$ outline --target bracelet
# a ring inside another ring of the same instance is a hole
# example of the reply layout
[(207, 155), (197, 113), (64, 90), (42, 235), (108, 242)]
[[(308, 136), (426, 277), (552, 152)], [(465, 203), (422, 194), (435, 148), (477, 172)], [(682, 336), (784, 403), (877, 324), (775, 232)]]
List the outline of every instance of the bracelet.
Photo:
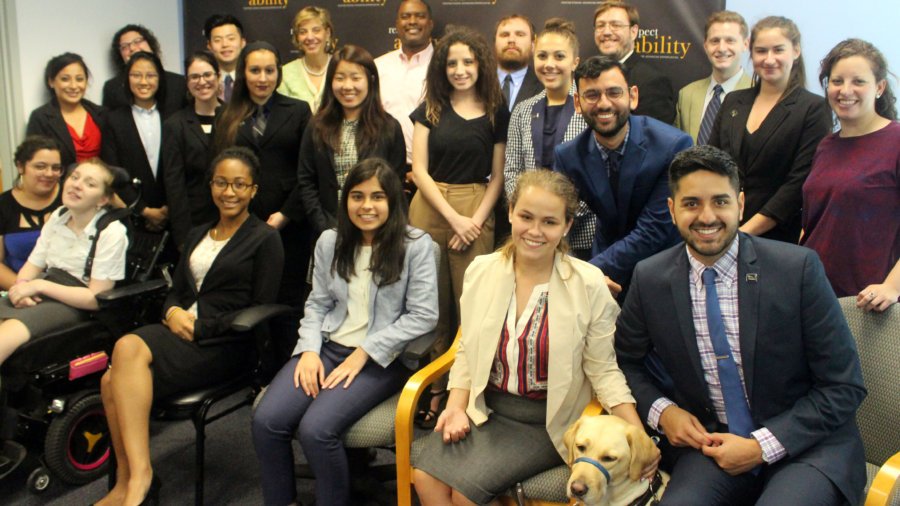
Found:
[(172, 306), (166, 311), (165, 315), (165, 319), (167, 322), (170, 318), (176, 311), (181, 310), (181, 308), (177, 306)]

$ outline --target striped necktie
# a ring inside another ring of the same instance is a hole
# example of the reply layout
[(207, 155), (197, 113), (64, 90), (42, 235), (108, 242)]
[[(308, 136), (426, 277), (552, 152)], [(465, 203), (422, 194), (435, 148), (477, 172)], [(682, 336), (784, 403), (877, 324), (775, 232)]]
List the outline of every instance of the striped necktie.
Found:
[(713, 89), (713, 95), (707, 107), (702, 120), (697, 140), (697, 144), (700, 145), (707, 144), (718, 112), (721, 106), (721, 94), (723, 93), (723, 89), (720, 84), (716, 84)]

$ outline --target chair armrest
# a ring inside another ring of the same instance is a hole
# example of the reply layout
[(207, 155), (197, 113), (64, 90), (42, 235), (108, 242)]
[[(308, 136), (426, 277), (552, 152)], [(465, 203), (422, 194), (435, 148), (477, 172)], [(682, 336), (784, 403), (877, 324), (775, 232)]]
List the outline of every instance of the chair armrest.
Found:
[(454, 361), (458, 347), (460, 336), (459, 331), (453, 342), (446, 352), (430, 363), (412, 375), (403, 388), (398, 402), (395, 420), (396, 457), (398, 501), (398, 506), (409, 506), (411, 502), (411, 490), (412, 480), (410, 451), (413, 438), (413, 419), (420, 396), (428, 386), (450, 369)]
[(436, 339), (436, 334), (432, 331), (416, 338), (407, 344), (402, 353), (401, 358), (404, 364), (416, 364), (416, 368), (421, 360), (429, 354)]
[[(889, 504), (892, 494), (897, 485), (900, 478), (900, 451), (888, 459), (880, 468), (873, 481), (865, 499), (865, 506), (884, 506)], [(895, 493), (900, 494), (900, 490)]]
[(101, 306), (107, 304), (115, 302), (167, 288), (167, 284), (165, 280), (161, 279), (154, 279), (152, 280), (130, 284), (101, 292), (95, 295), (98, 302)]
[(293, 310), (290, 306), (279, 304), (261, 304), (244, 309), (237, 313), (231, 324), (231, 329), (237, 332), (246, 332), (251, 330), (261, 323), (274, 317), (289, 313)]

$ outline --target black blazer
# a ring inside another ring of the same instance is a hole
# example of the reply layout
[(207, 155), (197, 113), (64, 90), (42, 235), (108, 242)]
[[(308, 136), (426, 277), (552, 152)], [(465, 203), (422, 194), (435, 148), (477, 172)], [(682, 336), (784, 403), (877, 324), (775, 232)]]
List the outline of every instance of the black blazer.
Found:
[[(53, 139), (59, 144), (62, 164), (64, 168), (76, 162), (76, 154), (73, 140), (62, 115), (57, 101), (55, 97), (47, 103), (32, 111), (26, 129), (26, 135), (42, 135)], [(105, 130), (106, 114), (105, 109), (83, 98), (82, 104), (100, 130), (102, 136)]]
[[(314, 123), (310, 122), (305, 131), (300, 151), (300, 157), (297, 175), (297, 186), (290, 199), (299, 199), (316, 237), (323, 231), (336, 226), (336, 215), (338, 207), (338, 195), (339, 189), (334, 162), (334, 153), (330, 148), (317, 149), (314, 139)], [(388, 115), (387, 124), (377, 146), (369, 152), (359, 153), (358, 159), (363, 160), (372, 157), (378, 157), (386, 160), (398, 175), (402, 175), (406, 159), (406, 151), (404, 137), (398, 121)]]
[[(857, 504), (866, 480), (862, 444), (854, 416), (866, 393), (855, 343), (816, 253), (798, 246), (741, 234), (738, 258), (738, 294), (741, 365), (753, 421), (757, 427), (766, 427), (787, 450), (790, 462), (805, 462), (822, 472), (839, 488), (850, 504)], [(617, 359), (637, 402), (640, 418), (646, 421), (653, 401), (665, 396), (698, 418), (708, 431), (721, 431), (703, 374), (692, 315), (689, 282), (689, 263), (683, 243), (638, 263), (616, 327), (615, 345)], [(664, 391), (645, 367), (645, 358), (653, 351), (671, 378), (672, 391)]]
[(636, 51), (624, 63), (626, 78), (630, 86), (638, 86), (638, 106), (632, 113), (636, 115), (643, 115), (652, 117), (670, 125), (674, 124), (676, 113), (676, 105), (675, 94), (670, 79), (647, 63)]
[[(158, 107), (168, 115), (180, 110), (189, 104), (185, 76), (165, 70), (166, 87), (165, 98)], [(111, 110), (123, 106), (131, 106), (123, 87), (128, 83), (125, 73), (121, 72), (104, 83), (102, 94), (102, 105)]]
[(811, 169), (812, 160), (819, 142), (832, 130), (832, 115), (825, 99), (802, 88), (796, 89), (785, 96), (771, 111), (753, 135), (763, 148), (752, 151), (745, 149), (742, 157), (742, 144), (745, 140), (747, 122), (757, 91), (754, 87), (729, 93), (722, 104), (709, 139), (709, 144), (720, 148), (732, 155), (738, 163), (745, 200), (744, 221), (759, 213), (776, 220), (777, 226), (761, 236), (793, 243), (798, 242), (801, 226), (802, 186)]
[[(164, 182), (164, 172), (161, 167), (163, 155), (161, 146), (159, 161), (155, 173), (151, 168), (132, 114), (131, 105), (111, 110), (107, 116), (107, 129), (103, 133), (104, 138), (101, 154), (102, 159), (108, 164), (125, 168), (131, 176), (141, 179), (142, 185), (142, 196), (135, 208), (135, 212), (140, 212), (146, 207), (158, 208), (166, 204), (166, 198)], [(126, 203), (134, 199), (129, 190), (121, 196)], [(166, 118), (165, 111), (160, 109), (160, 118), (161, 124)]]
[(163, 127), (162, 162), (166, 197), (169, 207), (169, 219), (176, 246), (183, 247), (191, 227), (215, 220), (219, 213), (212, 201), (207, 175), (212, 156), (212, 140), (215, 133), (208, 135), (202, 131), (199, 119), (192, 105), (177, 112), (167, 119)]
[(257, 143), (252, 131), (253, 116), (244, 120), (237, 132), (236, 145), (248, 147), (254, 151), (259, 158), (262, 168), (257, 193), (251, 204), (251, 212), (266, 221), (272, 213), (280, 211), (294, 222), (301, 222), (305, 217), (301, 201), (288, 198), (296, 186), (298, 161), (302, 136), (311, 116), (310, 108), (306, 102), (284, 96), (275, 92), (269, 102), (270, 111), (264, 134)]
[(185, 248), (173, 277), (173, 285), (166, 298), (162, 314), (174, 305), (185, 309), (197, 302), (199, 318), (195, 320), (194, 339), (200, 344), (213, 344), (209, 339), (215, 339), (214, 343), (229, 342), (243, 338), (243, 336), (228, 336), (231, 324), (237, 312), (251, 306), (275, 301), (278, 290), (284, 259), (280, 236), (276, 231), (251, 214), (219, 253), (198, 290), (189, 266), (191, 253), (215, 223), (210, 223), (196, 227), (189, 232)]
[(529, 64), (522, 83), (513, 103), (513, 107), (508, 107), (508, 110), (512, 111), (519, 103), (540, 93), (544, 88), (543, 86), (536, 76), (533, 68)]

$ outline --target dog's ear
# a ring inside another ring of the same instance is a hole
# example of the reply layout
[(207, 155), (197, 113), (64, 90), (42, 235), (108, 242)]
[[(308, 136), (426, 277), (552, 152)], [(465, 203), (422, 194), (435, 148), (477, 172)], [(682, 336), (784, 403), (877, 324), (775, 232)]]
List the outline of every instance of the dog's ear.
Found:
[(568, 455), (566, 463), (570, 468), (574, 460), (575, 442), (575, 437), (581, 424), (581, 420), (580, 418), (568, 428), (564, 435), (564, 443), (568, 451)]
[(633, 481), (637, 481), (641, 478), (644, 467), (656, 458), (656, 448), (653, 442), (642, 429), (629, 424), (626, 430), (626, 436), (631, 452), (631, 459), (629, 469), (629, 478)]

